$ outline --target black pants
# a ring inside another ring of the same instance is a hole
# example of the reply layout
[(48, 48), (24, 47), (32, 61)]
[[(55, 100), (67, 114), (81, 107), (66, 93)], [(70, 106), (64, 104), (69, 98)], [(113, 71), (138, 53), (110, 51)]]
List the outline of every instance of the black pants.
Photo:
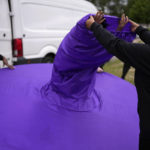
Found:
[(150, 150), (150, 133), (147, 131), (143, 132), (141, 132), (139, 138), (139, 150)]
[[(138, 110), (140, 125), (139, 123), (140, 128), (139, 143), (139, 150), (150, 150), (150, 98), (149, 94), (150, 88), (147, 87), (142, 85), (143, 84), (138, 84), (140, 85), (136, 85), (138, 96)], [(141, 82), (141, 79), (142, 78), (138, 78), (139, 82)], [(144, 84), (144, 80), (143, 79), (142, 81)], [(142, 77), (144, 79), (147, 77)], [(147, 81), (148, 83), (148, 80), (145, 81), (145, 82)]]
[[(150, 107), (149, 109), (149, 110), (145, 111), (143, 111), (140, 115), (139, 113), (140, 121), (140, 129), (139, 144), (139, 150), (150, 150), (150, 117), (149, 119), (150, 112)], [(146, 107), (142, 108), (146, 110), (147, 109)], [(150, 104), (148, 105), (150, 106)]]
[(131, 65), (124, 63), (122, 74), (121, 78), (124, 79), (125, 79), (125, 77), (130, 68), (130, 66)]
[(103, 69), (103, 68), (105, 64), (100, 65), (99, 67)]

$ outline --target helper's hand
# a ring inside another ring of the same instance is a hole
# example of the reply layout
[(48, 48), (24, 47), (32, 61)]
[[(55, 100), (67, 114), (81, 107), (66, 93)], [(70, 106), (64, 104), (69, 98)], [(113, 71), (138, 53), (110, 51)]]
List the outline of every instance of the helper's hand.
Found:
[(86, 26), (89, 30), (91, 27), (91, 26), (95, 21), (93, 17), (94, 16), (90, 16), (90, 17), (86, 22)]
[(11, 69), (15, 69), (14, 66), (8, 64), (8, 63), (7, 59), (3, 56), (3, 64), (7, 66), (7, 67)]
[(135, 32), (135, 31), (140, 25), (135, 22), (131, 20), (128, 21), (131, 23), (131, 31), (134, 32)]
[(104, 13), (101, 11), (97, 12), (97, 13), (94, 17), (95, 22), (99, 23), (97, 24), (102, 24), (104, 22), (105, 18), (104, 17)]
[(117, 31), (122, 31), (122, 30), (124, 27), (129, 21), (128, 16), (125, 16), (125, 14), (122, 14), (121, 19), (117, 28)]
[(90, 17), (86, 22), (86, 26), (89, 30), (90, 29), (92, 24), (95, 22), (97, 22), (99, 24), (103, 23), (105, 19), (104, 16), (103, 12), (101, 11), (97, 12), (97, 14), (93, 17), (94, 16), (90, 16)]

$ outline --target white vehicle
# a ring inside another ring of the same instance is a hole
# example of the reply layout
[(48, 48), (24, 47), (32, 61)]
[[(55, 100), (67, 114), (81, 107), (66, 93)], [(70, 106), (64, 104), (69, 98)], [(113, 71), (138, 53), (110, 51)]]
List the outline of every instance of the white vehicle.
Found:
[(20, 64), (24, 63), (41, 62), (50, 62), (54, 57), (56, 53), (60, 43), (64, 37), (69, 31), (76, 23), (80, 19), (85, 15), (89, 13), (96, 13), (97, 11), (96, 7), (92, 4), (84, 0), (0, 0), (0, 54), (4, 55), (8, 59), (9, 63)]

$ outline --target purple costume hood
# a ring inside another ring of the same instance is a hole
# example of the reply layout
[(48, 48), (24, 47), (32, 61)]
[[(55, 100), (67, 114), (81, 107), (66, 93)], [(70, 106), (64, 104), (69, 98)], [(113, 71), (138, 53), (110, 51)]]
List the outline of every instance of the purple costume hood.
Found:
[[(50, 82), (41, 90), (42, 94), (50, 105), (58, 105), (62, 107), (76, 111), (87, 111), (91, 110), (99, 105), (101, 107), (102, 101), (100, 95), (94, 87), (95, 85), (95, 79), (96, 71), (97, 67), (106, 62), (112, 57), (96, 39), (91, 31), (86, 28), (85, 22), (89, 18), (90, 14), (81, 19), (76, 25), (66, 36), (62, 42), (58, 50), (54, 63), (52, 78)], [(107, 24), (108, 24), (107, 29), (118, 37), (130, 42), (135, 38), (135, 34), (130, 31), (130, 24), (127, 24), (122, 32), (117, 32), (116, 30), (119, 22), (119, 18), (111, 16), (105, 16)]]

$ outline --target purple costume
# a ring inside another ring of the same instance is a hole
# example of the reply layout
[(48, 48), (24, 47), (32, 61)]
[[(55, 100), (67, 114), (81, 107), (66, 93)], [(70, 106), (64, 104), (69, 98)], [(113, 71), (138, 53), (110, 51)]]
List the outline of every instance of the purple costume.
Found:
[[(85, 21), (88, 19), (89, 15), (87, 15), (78, 22), (77, 24), (67, 35), (62, 42), (58, 50), (55, 60), (54, 65), (46, 64), (27, 65), (17, 66), (14, 71), (6, 69), (0, 70), (0, 138), (0, 149), (5, 150), (138, 150), (138, 137), (139, 131), (137, 109), (137, 96), (135, 87), (129, 83), (119, 78), (107, 73), (96, 74), (97, 67), (107, 61), (112, 57), (98, 42), (93, 35), (85, 26)], [(135, 34), (131, 33), (129, 23), (122, 33), (114, 31), (117, 27), (119, 19), (115, 17), (105, 16), (108, 24), (107, 29), (117, 36), (130, 42), (135, 38)]]

